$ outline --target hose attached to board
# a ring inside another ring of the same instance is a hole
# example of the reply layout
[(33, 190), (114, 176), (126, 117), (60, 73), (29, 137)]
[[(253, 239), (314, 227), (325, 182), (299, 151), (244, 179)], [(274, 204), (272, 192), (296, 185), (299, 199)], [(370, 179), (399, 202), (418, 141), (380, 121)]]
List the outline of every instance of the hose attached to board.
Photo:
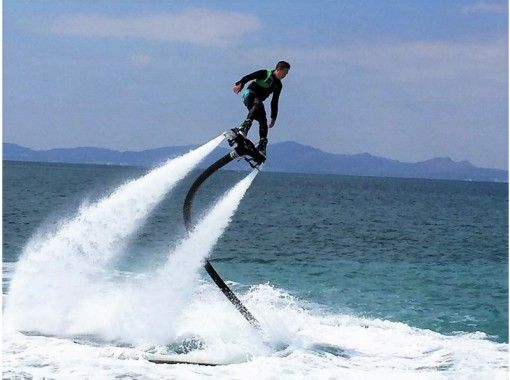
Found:
[[(193, 199), (197, 190), (201, 186), (204, 181), (218, 170), (232, 161), (239, 156), (232, 152), (222, 157), (207, 168), (194, 182), (189, 189), (184, 202), (183, 209), (183, 214), (185, 226), (188, 233), (190, 233), (192, 228), (191, 219), (191, 210)], [(224, 281), (210, 263), (206, 258), (204, 268), (215, 283), (229, 300), (252, 326), (258, 329), (260, 328), (260, 324), (242, 303)]]

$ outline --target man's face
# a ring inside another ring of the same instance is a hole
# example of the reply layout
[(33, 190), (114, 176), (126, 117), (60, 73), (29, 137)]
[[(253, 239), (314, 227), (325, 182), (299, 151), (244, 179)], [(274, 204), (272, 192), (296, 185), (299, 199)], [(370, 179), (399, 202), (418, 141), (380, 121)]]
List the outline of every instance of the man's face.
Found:
[(289, 70), (288, 68), (284, 68), (282, 69), (276, 69), (274, 72), (276, 78), (280, 80), (284, 78), (288, 74)]

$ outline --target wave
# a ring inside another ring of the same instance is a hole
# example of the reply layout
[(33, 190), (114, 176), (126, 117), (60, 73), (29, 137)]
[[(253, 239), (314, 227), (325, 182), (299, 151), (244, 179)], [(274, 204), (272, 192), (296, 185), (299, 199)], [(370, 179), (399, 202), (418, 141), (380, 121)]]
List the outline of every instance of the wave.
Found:
[[(301, 301), (283, 290), (264, 283), (252, 287), (240, 297), (264, 327), (262, 335), (250, 326), (215, 287), (208, 282), (201, 282), (177, 318), (166, 323), (172, 324), (175, 335), (173, 340), (161, 345), (125, 343), (120, 340), (109, 341), (100, 336), (58, 338), (49, 336), (29, 336), (17, 333), (7, 334), (4, 339), (4, 369), (13, 373), (28, 371), (37, 363), (45, 363), (42, 372), (50, 374), (50, 368), (58, 368), (58, 374), (79, 373), (86, 369), (106, 378), (111, 378), (120, 374), (153, 378), (160, 376), (222, 377), (243, 378), (256, 372), (258, 378), (286, 378), (290, 377), (359, 379), (363, 378), (426, 379), (468, 378), (487, 379), (506, 378), (508, 367), (508, 344), (492, 342), (484, 333), (461, 333), (446, 335), (400, 323), (327, 312), (319, 306)], [(159, 366), (145, 360), (152, 354), (177, 354), (189, 360), (203, 360), (227, 364), (219, 367)], [(68, 351), (74, 353), (75, 360), (70, 360)], [(165, 326), (152, 325), (155, 331)]]

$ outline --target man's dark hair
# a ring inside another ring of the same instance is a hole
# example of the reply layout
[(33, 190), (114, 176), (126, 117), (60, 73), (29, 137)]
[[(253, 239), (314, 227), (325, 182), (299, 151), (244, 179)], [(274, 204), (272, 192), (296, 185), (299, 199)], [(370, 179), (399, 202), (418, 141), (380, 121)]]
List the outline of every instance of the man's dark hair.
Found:
[(285, 61), (279, 61), (276, 65), (276, 69), (290, 69), (290, 67), (291, 67), (289, 63)]

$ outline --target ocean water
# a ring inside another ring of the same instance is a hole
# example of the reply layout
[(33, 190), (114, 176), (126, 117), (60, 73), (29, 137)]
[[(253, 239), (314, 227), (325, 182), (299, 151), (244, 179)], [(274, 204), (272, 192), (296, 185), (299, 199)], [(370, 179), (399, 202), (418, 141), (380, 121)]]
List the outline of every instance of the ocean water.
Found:
[[(188, 188), (201, 171), (195, 171), (169, 185), (168, 173), (137, 182), (148, 170), (143, 168), (39, 163), (4, 162), (3, 169), (3, 374), (4, 378), (47, 378), (134, 379), (187, 378), (410, 379), (503, 379), (508, 377), (508, 184), (404, 179), (222, 171), (211, 177), (197, 193), (192, 215), (198, 226), (189, 237), (182, 222), (182, 204)], [(262, 325), (262, 331), (254, 330), (222, 295), (199, 264), (206, 256)], [(224, 364), (214, 367), (187, 365), (157, 365), (146, 360), (153, 355), (169, 355)]]

